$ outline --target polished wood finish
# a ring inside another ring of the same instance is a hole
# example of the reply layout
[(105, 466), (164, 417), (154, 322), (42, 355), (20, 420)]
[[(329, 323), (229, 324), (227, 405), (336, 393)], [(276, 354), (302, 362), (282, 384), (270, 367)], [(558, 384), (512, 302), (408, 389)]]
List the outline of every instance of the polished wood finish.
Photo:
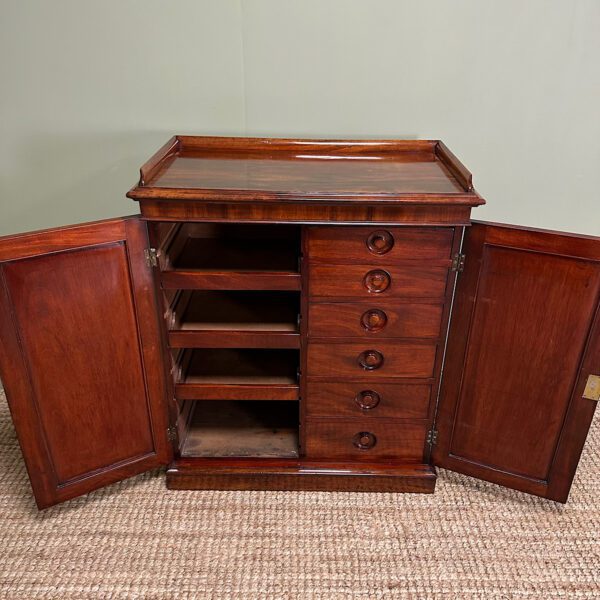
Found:
[(170, 348), (217, 347), (248, 348), (300, 348), (299, 319), (299, 296), (294, 293), (222, 291), (211, 292), (185, 290), (174, 297), (172, 309), (168, 312), (169, 340)]
[(295, 383), (276, 383), (272, 382), (258, 383), (215, 383), (205, 382), (199, 383), (186, 381), (188, 382), (175, 384), (175, 398), (182, 400), (265, 400), (276, 401), (299, 400), (299, 385)]
[[(0, 239), (0, 368), (39, 507), (44, 507), (173, 459), (166, 482), (173, 489), (264, 489), (433, 491), (436, 476), (429, 464), (432, 450), (435, 464), (565, 502), (596, 403), (583, 397), (586, 380), (600, 365), (600, 239), (501, 226), (477, 225), (466, 234), (466, 270), (460, 275), (449, 344), (445, 346), (464, 230), (473, 207), (484, 203), (473, 187), (471, 174), (440, 141), (279, 140), (174, 136), (141, 169), (139, 183), (128, 195), (139, 201), (143, 220), (123, 219)], [(445, 376), (437, 409), (443, 363)]]
[(472, 175), (470, 172), (461, 162), (447, 147), (442, 141), (438, 141), (435, 147), (435, 152), (437, 157), (448, 169), (465, 190), (470, 191), (474, 191), (472, 180)]
[(349, 297), (361, 299), (378, 297), (385, 298), (435, 298), (443, 301), (446, 288), (448, 267), (431, 266), (424, 264), (389, 265), (382, 268), (374, 268), (368, 264), (357, 264), (347, 265), (342, 269), (337, 265), (310, 265), (310, 294), (312, 298), (344, 298)]
[(176, 397), (180, 399), (216, 399), (239, 400), (249, 399), (280, 400), (297, 400), (299, 396), (299, 387), (297, 374), (298, 366), (298, 353), (290, 350), (261, 350), (213, 349), (188, 350), (182, 354), (175, 389)]
[(299, 442), (300, 456), (304, 456), (306, 443), (307, 413), (307, 396), (308, 392), (307, 385), (307, 365), (309, 301), (307, 292), (309, 285), (308, 252), (308, 239), (309, 227), (302, 227), (301, 232), (301, 256), (300, 265), (302, 277), (301, 309), (300, 318), (300, 329), (301, 337), (299, 379), (300, 388), (299, 417)]
[(295, 383), (266, 382), (262, 383), (217, 383), (203, 382), (199, 383), (187, 381), (182, 383), (175, 383), (175, 398), (183, 400), (263, 400), (278, 401), (297, 400), (299, 396), (299, 385)]
[(316, 338), (323, 337), (357, 337), (372, 340), (383, 338), (438, 338), (441, 334), (441, 328), (443, 312), (443, 304), (416, 303), (396, 300), (380, 300), (374, 297), (371, 301), (310, 303), (309, 312), (309, 335)]
[(368, 249), (371, 254), (380, 255), (387, 254), (392, 250), (395, 241), (392, 233), (388, 230), (377, 230), (372, 232), (367, 236), (366, 243)]
[(596, 404), (581, 397), (586, 377), (600, 365), (600, 326), (598, 320), (600, 289), (600, 240), (503, 226), (477, 224), (467, 233), (465, 250), (467, 259), (465, 271), (460, 278), (448, 351), (448, 358), (438, 418), (439, 441), (434, 451), (435, 464), (562, 502), (566, 501), (577, 463)]
[(179, 270), (162, 273), (161, 284), (163, 288), (170, 289), (230, 290), (266, 290), (299, 291), (301, 287), (301, 278), (298, 273), (284, 272), (235, 272), (231, 271), (219, 272), (204, 272)]
[(162, 287), (166, 289), (239, 290), (300, 290), (300, 275), (298, 271), (299, 249), (299, 233), (296, 228), (284, 227), (272, 227), (242, 228), (230, 225), (206, 225), (185, 223), (166, 231), (158, 255), (161, 270), (160, 279)]
[(323, 382), (311, 380), (307, 383), (306, 406), (308, 417), (329, 416), (395, 419), (428, 419), (429, 409), (431, 398), (431, 386), (424, 384), (393, 384), (368, 381)]
[(112, 220), (100, 221), (44, 230), (28, 233), (19, 234), (0, 238), (0, 262), (14, 261), (43, 255), (64, 252), (79, 248), (99, 245), (113, 242), (117, 243), (122, 241), (125, 235), (124, 230), (126, 219), (113, 219)]
[(127, 195), (139, 203), (144, 218), (155, 220), (234, 222), (364, 223), (461, 225), (468, 224), (471, 208), (485, 202), (473, 189), (467, 169), (439, 141), (357, 140), (316, 140), (174, 136), (141, 169), (139, 183)]
[(165, 463), (171, 454), (166, 437), (165, 381), (160, 352), (160, 340), (151, 271), (141, 267), (147, 239), (143, 224), (134, 219), (110, 221), (0, 239), (0, 338), (0, 366), (9, 404), (38, 506), (43, 508)]
[(290, 331), (276, 331), (272, 332), (265, 330), (258, 331), (210, 329), (206, 330), (196, 330), (170, 331), (168, 336), (170, 348), (233, 348), (298, 349), (300, 345), (300, 333)]
[(437, 390), (443, 353), (438, 346), (448, 320), (453, 278), (449, 276), (453, 256), (458, 250), (461, 235), (453, 229), (400, 227), (313, 227), (307, 229), (309, 269), (308, 286), (309, 305), (306, 413), (306, 458), (333, 457), (350, 461), (381, 460), (393, 457), (421, 462), (428, 459), (429, 447), (427, 437), (433, 418), (432, 388)]
[(362, 379), (367, 381), (387, 378), (418, 377), (428, 378), (433, 377), (437, 346), (433, 343), (424, 341), (414, 342), (393, 342), (385, 341), (373, 343), (371, 348), (363, 343), (322, 343), (313, 341), (309, 344), (307, 360), (308, 376), (333, 378), (342, 377)]
[(306, 458), (346, 459), (352, 461), (401, 460), (419, 462), (423, 461), (424, 457), (427, 423), (397, 423), (388, 419), (353, 419), (320, 417), (317, 421), (311, 421), (307, 436), (306, 449)]
[(146, 186), (149, 180), (154, 176), (155, 176), (162, 166), (163, 161), (168, 159), (176, 154), (180, 146), (180, 142), (177, 136), (172, 136), (140, 169), (139, 186)]
[(249, 138), (221, 138), (176, 136), (141, 168), (139, 184), (128, 193), (129, 197), (143, 202), (147, 198), (186, 199), (207, 201), (226, 198), (236, 202), (280, 202), (300, 198), (308, 200), (332, 199), (337, 202), (358, 203), (368, 200), (398, 203), (451, 204), (480, 205), (482, 201), (469, 184), (467, 190), (454, 174), (468, 172), (450, 152), (437, 153), (438, 141), (297, 140)]
[[(308, 239), (308, 250), (312, 264), (318, 263), (341, 264), (366, 262), (373, 265), (388, 265), (414, 260), (418, 261), (425, 260), (430, 264), (439, 264), (446, 267), (450, 264), (453, 235), (453, 230), (449, 228), (399, 227), (389, 227), (384, 229), (375, 227), (311, 227)], [(377, 247), (378, 240), (384, 240)]]
[(153, 221), (166, 222), (192, 221), (226, 223), (231, 222), (260, 224), (276, 222), (314, 224), (324, 224), (337, 223), (361, 225), (365, 223), (442, 226), (469, 225), (471, 207), (463, 205), (450, 205), (406, 204), (395, 206), (366, 204), (362, 205), (339, 205), (336, 200), (308, 203), (302, 199), (284, 204), (270, 203), (248, 203), (240, 204), (219, 202), (219, 196), (212, 202), (153, 198), (143, 200), (140, 207), (143, 218)]
[(305, 155), (298, 153), (287, 157), (270, 154), (268, 160), (258, 154), (236, 153), (230, 152), (225, 156), (209, 155), (201, 150), (197, 152), (184, 152), (169, 159), (151, 181), (149, 187), (167, 189), (207, 189), (211, 190), (243, 192), (254, 200), (256, 191), (262, 200), (273, 196), (308, 195), (318, 188), (325, 195), (345, 198), (360, 193), (371, 195), (396, 195), (416, 193), (429, 194), (463, 194), (463, 187), (429, 153), (410, 153), (411, 162), (401, 156), (384, 160), (376, 160), (380, 157), (363, 156), (364, 160), (354, 160), (355, 157), (336, 157), (326, 154), (326, 160), (316, 153)]
[(403, 463), (398, 461), (370, 463), (366, 462), (341, 462), (316, 460), (262, 459), (195, 459), (176, 459), (167, 471), (167, 488), (178, 490), (251, 490), (385, 492), (434, 493), (436, 478), (433, 468), (425, 464)]

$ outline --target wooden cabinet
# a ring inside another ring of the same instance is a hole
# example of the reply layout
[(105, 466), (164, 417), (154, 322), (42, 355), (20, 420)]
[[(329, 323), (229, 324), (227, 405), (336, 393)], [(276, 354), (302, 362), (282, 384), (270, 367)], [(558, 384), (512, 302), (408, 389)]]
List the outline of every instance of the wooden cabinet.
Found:
[(167, 465), (167, 486), (173, 489), (280, 489), (432, 492), (437, 465), (562, 502), (566, 501), (600, 391), (600, 238), (470, 222), (471, 209), (484, 202), (473, 189), (470, 173), (440, 141), (311, 141), (177, 136), (142, 167), (139, 182), (127, 195), (140, 203), (141, 216), (0, 238), (0, 372), (38, 506), (43, 508), (156, 466)]

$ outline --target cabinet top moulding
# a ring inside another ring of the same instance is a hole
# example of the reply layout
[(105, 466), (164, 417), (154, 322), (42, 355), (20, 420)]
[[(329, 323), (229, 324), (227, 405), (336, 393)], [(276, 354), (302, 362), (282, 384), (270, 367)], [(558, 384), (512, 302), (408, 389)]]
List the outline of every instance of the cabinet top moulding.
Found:
[[(147, 218), (156, 218), (156, 213), (151, 213), (155, 201), (170, 201), (181, 208), (200, 200), (205, 204), (222, 204), (238, 206), (283, 203), (339, 207), (363, 206), (400, 207), (418, 206), (468, 210), (485, 202), (473, 187), (471, 174), (440, 140), (319, 140), (186, 136), (174, 136), (141, 167), (139, 183), (126, 195), (141, 202), (142, 212)], [(148, 206), (148, 215), (144, 210), (145, 200)], [(195, 216), (191, 208), (186, 216)]]

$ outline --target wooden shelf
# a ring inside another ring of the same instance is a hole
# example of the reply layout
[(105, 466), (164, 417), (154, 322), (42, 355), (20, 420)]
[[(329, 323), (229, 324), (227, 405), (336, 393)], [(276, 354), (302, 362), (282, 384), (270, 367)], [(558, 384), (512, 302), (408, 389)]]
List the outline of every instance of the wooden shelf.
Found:
[(217, 402), (203, 401), (194, 403), (180, 452), (183, 457), (298, 457), (298, 405), (294, 402), (273, 403), (269, 402)]
[(299, 348), (300, 338), (298, 323), (299, 305), (299, 295), (293, 292), (235, 291), (195, 291), (185, 290), (175, 298), (169, 321), (169, 345), (173, 348), (206, 348), (210, 347), (253, 348)]
[(175, 387), (176, 398), (181, 399), (233, 400), (297, 400), (299, 396), (299, 386), (297, 373), (299, 362), (298, 352), (293, 350), (237, 349), (219, 349), (211, 348), (188, 350), (183, 352), (180, 359), (179, 372)]
[(179, 289), (230, 290), (292, 290), (299, 291), (301, 287), (301, 276), (297, 273), (232, 272), (170, 271), (166, 271), (161, 274), (161, 284), (164, 289)]
[(300, 290), (299, 256), (300, 252), (299, 229), (288, 226), (261, 226), (248, 228), (237, 225), (220, 225), (196, 223), (185, 223), (175, 228), (171, 233), (160, 260), (162, 287), (166, 289), (245, 290)]

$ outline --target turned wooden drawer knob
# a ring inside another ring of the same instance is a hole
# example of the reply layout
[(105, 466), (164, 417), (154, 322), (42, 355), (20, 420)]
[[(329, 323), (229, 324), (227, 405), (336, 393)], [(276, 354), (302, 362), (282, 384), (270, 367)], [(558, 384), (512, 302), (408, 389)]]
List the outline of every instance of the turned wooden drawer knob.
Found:
[(374, 332), (379, 331), (384, 328), (387, 322), (387, 316), (385, 312), (379, 309), (370, 309), (363, 313), (361, 319), (361, 323), (364, 329), (368, 331)]
[(380, 397), (378, 393), (374, 391), (370, 390), (363, 390), (358, 393), (355, 397), (355, 401), (361, 409), (366, 410), (370, 410), (374, 408), (378, 405), (380, 401)]
[(361, 450), (367, 450), (373, 448), (376, 444), (377, 440), (375, 434), (368, 432), (358, 432), (353, 438), (352, 442), (355, 447)]
[(389, 231), (383, 230), (378, 230), (371, 233), (366, 240), (366, 244), (369, 251), (374, 254), (381, 255), (385, 254), (391, 250), (394, 244), (394, 240), (393, 236)]
[(389, 286), (391, 282), (391, 276), (386, 271), (379, 269), (368, 271), (364, 278), (364, 284), (369, 291), (373, 293), (380, 293), (386, 290)]
[(384, 359), (383, 354), (376, 350), (366, 350), (361, 353), (358, 357), (358, 363), (363, 369), (368, 370), (374, 370), (379, 368), (383, 365)]

